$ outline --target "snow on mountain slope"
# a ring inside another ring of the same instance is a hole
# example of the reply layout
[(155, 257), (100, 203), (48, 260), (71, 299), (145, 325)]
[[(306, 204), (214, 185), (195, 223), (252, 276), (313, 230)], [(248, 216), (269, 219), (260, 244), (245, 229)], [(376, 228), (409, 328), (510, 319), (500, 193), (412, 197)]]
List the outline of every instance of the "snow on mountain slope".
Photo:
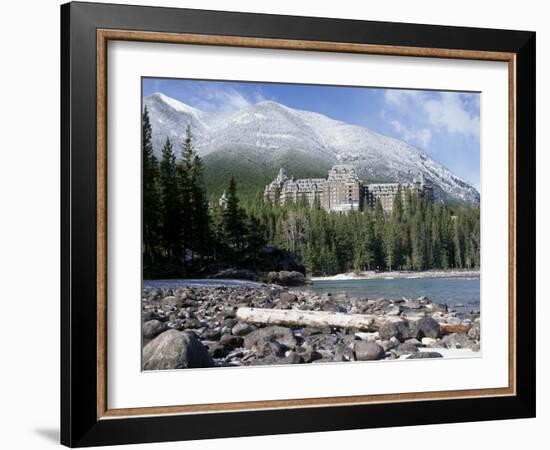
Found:
[[(461, 179), (421, 150), (402, 141), (376, 133), (366, 128), (331, 119), (319, 113), (295, 110), (273, 101), (264, 101), (233, 112), (214, 113), (202, 111), (159, 93), (145, 97), (144, 102), (149, 111), (153, 133), (153, 147), (158, 156), (167, 137), (171, 139), (177, 153), (183, 140), (186, 126), (190, 125), (198, 153), (202, 156), (218, 154), (228, 157), (255, 162), (262, 168), (282, 165), (294, 155), (301, 155), (314, 161), (328, 164), (347, 163), (354, 164), (361, 178), (367, 181), (410, 182), (414, 178), (422, 174), (433, 183), (436, 196), (442, 199), (452, 198), (475, 203), (479, 202), (479, 194), (473, 186)], [(293, 167), (285, 167), (291, 173)]]

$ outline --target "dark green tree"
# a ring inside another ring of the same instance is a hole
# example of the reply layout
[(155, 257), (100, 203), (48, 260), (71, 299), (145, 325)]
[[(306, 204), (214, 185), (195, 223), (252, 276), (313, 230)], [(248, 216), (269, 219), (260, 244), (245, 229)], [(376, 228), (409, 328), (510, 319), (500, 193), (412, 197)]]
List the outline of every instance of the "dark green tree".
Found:
[(161, 207), (161, 213), (162, 217), (161, 226), (161, 233), (162, 241), (168, 260), (172, 263), (176, 262), (181, 256), (180, 227), (181, 213), (181, 206), (176, 169), (176, 161), (171, 142), (169, 138), (167, 138), (162, 150), (162, 158), (160, 164)]
[(142, 196), (143, 198), (143, 217), (142, 221), (143, 247), (143, 256), (144, 270), (148, 270), (156, 261), (159, 249), (160, 229), (160, 212), (159, 208), (161, 203), (160, 194), (159, 166), (158, 161), (153, 152), (152, 137), (152, 130), (148, 110), (145, 106), (142, 117), (142, 156), (143, 178)]
[(237, 186), (236, 181), (232, 176), (226, 193), (227, 195), (227, 203), (225, 208), (222, 213), (223, 232), (226, 243), (233, 252), (233, 256), (238, 255), (242, 252), (244, 245), (243, 239), (246, 231), (245, 222), (245, 216), (244, 212), (239, 205), (239, 199), (237, 195)]

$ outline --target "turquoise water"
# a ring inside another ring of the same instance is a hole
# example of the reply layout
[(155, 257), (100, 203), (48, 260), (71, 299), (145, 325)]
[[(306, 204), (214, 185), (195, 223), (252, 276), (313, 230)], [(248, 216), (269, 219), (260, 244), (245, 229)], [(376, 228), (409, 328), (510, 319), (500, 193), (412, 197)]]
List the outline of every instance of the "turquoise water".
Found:
[(465, 305), (456, 309), (479, 310), (480, 304), (480, 278), (409, 278), (395, 279), (354, 280), (322, 281), (316, 281), (308, 288), (318, 293), (329, 293), (336, 294), (345, 292), (351, 297), (364, 297), (375, 299), (383, 297), (397, 299), (404, 297), (411, 299), (425, 296), (434, 302), (446, 304), (450, 306)]

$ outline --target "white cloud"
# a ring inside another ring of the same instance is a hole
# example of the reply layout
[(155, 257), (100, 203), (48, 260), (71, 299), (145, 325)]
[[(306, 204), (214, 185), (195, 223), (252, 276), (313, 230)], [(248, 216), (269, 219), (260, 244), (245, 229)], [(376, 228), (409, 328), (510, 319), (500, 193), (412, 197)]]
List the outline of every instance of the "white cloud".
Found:
[(418, 91), (399, 89), (391, 89), (385, 91), (385, 98), (387, 102), (395, 106), (401, 106), (409, 102), (413, 102), (417, 101), (421, 98), (422, 92)]
[[(471, 112), (479, 110), (479, 96), (447, 92), (436, 93), (429, 91), (399, 90), (394, 89), (385, 91), (385, 98), (388, 111), (384, 112), (383, 117), (397, 117), (401, 121), (393, 120), (391, 123), (396, 132), (405, 140), (414, 141), (423, 146), (428, 145), (434, 132), (445, 132), (475, 137), (479, 137), (480, 128), (479, 115)], [(410, 125), (404, 126), (403, 122), (408, 124), (415, 123), (415, 129)]]
[(412, 129), (407, 127), (397, 120), (391, 120), (391, 124), (395, 131), (399, 134), (401, 138), (407, 142), (416, 144), (420, 147), (425, 148), (430, 144), (432, 136), (432, 132), (427, 128)]
[(246, 95), (234, 88), (226, 85), (224, 86), (208, 85), (199, 88), (198, 92), (195, 92), (196, 106), (200, 109), (207, 111), (233, 111), (240, 110), (255, 103), (266, 100), (258, 90), (249, 95)]
[(446, 129), (448, 132), (478, 137), (480, 129), (479, 117), (472, 114), (466, 110), (466, 106), (459, 96), (462, 94), (443, 92), (440, 100), (429, 100), (423, 103), (423, 106), (428, 115), (430, 121), (435, 127)]

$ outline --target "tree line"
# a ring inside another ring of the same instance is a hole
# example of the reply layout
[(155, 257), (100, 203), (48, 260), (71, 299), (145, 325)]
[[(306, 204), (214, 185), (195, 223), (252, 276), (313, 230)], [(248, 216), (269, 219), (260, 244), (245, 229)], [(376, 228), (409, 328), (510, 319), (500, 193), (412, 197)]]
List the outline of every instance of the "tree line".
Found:
[(367, 208), (363, 211), (352, 211), (345, 214), (332, 213), (322, 209), (318, 203), (312, 208), (304, 197), (295, 204), (273, 205), (257, 203), (249, 205), (249, 213), (258, 216), (267, 241), (298, 254), (308, 273), (318, 275), (328, 275), (353, 271), (376, 270), (470, 269), (479, 267), (480, 257), (479, 207), (451, 207), (443, 203), (434, 203), (398, 188), (391, 214), (385, 214), (379, 199), (373, 210)]
[(276, 249), (295, 259), (309, 274), (324, 275), (363, 270), (417, 270), (479, 267), (479, 207), (451, 207), (442, 203), (433, 203), (407, 192), (398, 191), (391, 214), (385, 214), (378, 199), (375, 208), (341, 214), (325, 211), (317, 201), (312, 208), (304, 196), (295, 203), (277, 204), (265, 201), (261, 191), (255, 199), (243, 202), (239, 199), (237, 181), (232, 177), (227, 187), (225, 204), (220, 204), (214, 199), (208, 199), (203, 183), (203, 162), (194, 149), (191, 129), (187, 127), (184, 140), (176, 148), (167, 136), (160, 160), (153, 154), (151, 122), (146, 107), (142, 118), (143, 191), (143, 260), (144, 276), (206, 274), (218, 267), (229, 266), (254, 270), (259, 265), (269, 269), (270, 257), (266, 251)]

